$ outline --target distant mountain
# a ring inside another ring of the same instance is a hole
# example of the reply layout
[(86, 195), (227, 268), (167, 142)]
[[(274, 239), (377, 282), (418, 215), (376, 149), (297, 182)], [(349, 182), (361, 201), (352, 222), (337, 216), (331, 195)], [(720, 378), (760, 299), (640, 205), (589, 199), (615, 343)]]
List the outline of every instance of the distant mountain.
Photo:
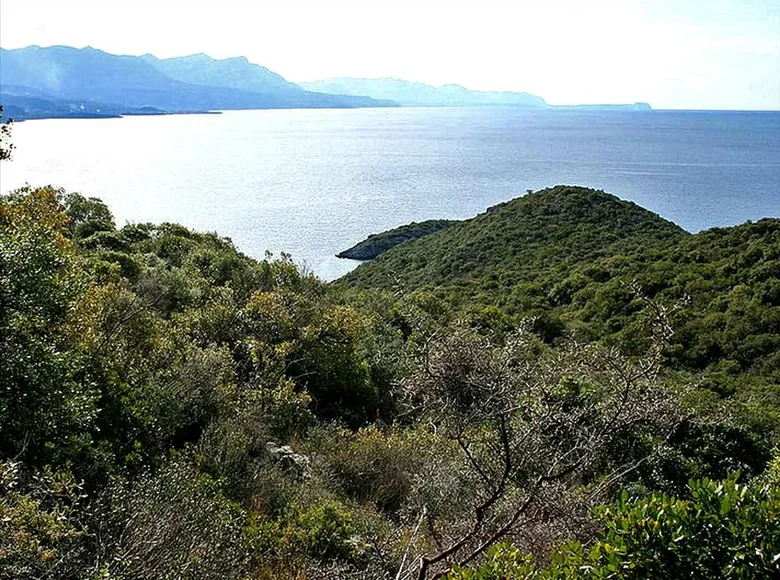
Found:
[(140, 58), (168, 77), (177, 81), (194, 85), (213, 87), (217, 86), (262, 93), (283, 93), (287, 92), (298, 93), (302, 91), (301, 87), (286, 80), (280, 75), (262, 66), (251, 63), (244, 57), (237, 57), (219, 60), (212, 58), (205, 54), (201, 53), (189, 56), (161, 59), (147, 53)]
[(41, 47), (32, 46), (13, 50), (0, 49), (0, 101), (16, 119), (73, 116), (115, 116), (125, 114), (155, 114), (240, 109), (303, 108), (343, 108), (389, 106), (509, 106), (532, 110), (548, 109), (646, 111), (651, 109), (645, 102), (628, 105), (596, 105), (552, 107), (540, 97), (522, 92), (490, 92), (469, 90), (459, 85), (434, 86), (389, 78), (371, 79), (341, 78), (297, 84), (291, 83), (275, 72), (240, 57), (219, 60), (203, 54), (164, 59), (148, 54), (139, 57), (116, 55), (89, 47), (81, 49), (64, 46)]
[(32, 116), (23, 103), (30, 98), (46, 99), (52, 103), (51, 116), (60, 116), (62, 108), (110, 109), (121, 114), (146, 110), (170, 112), (184, 112), (231, 109), (299, 108), (338, 108), (394, 105), (365, 97), (314, 93), (305, 90), (263, 67), (249, 63), (245, 58), (215, 60), (205, 55), (161, 60), (149, 55), (141, 57), (113, 55), (93, 48), (76, 49), (64, 46), (43, 47), (31, 46), (26, 48), (13, 50), (0, 49), (0, 102), (15, 100), (15, 110), (22, 109), (21, 118)]
[(302, 87), (311, 91), (361, 96), (392, 100), (403, 106), (429, 106), (433, 107), (458, 106), (503, 105), (536, 109), (548, 107), (547, 103), (540, 97), (523, 92), (496, 92), (474, 91), (459, 85), (450, 84), (439, 87), (435, 87), (431, 85), (390, 78), (369, 79), (365, 78), (335, 78), (326, 80), (298, 83)]
[(389, 99), (403, 106), (433, 107), (506, 106), (533, 109), (571, 110), (580, 111), (648, 111), (652, 110), (648, 103), (579, 105), (549, 105), (543, 98), (524, 92), (488, 92), (468, 89), (460, 85), (452, 84), (436, 87), (426, 84), (390, 78), (334, 78), (330, 79), (298, 83), (302, 87), (311, 91), (370, 97), (380, 99)]
[(631, 104), (600, 104), (578, 105), (557, 105), (551, 106), (555, 109), (560, 110), (591, 111), (603, 111), (607, 112), (612, 111), (643, 112), (647, 112), (652, 111), (652, 107), (647, 102), (638, 102)]

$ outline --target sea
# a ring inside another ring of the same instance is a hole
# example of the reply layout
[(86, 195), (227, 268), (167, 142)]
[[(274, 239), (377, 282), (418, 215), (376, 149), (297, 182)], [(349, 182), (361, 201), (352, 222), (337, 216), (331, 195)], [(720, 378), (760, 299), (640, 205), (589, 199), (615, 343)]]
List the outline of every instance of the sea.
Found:
[(221, 114), (130, 117), (118, 119), (62, 119), (27, 121), (13, 125), (14, 159), (0, 164), (0, 191), (6, 193), (24, 185), (52, 185), (102, 199), (112, 209), (118, 224), (169, 221), (229, 237), (241, 251), (256, 258), (287, 252), (302, 267), (327, 281), (340, 277), (358, 264), (334, 255), (372, 234), (410, 222), (436, 218), (467, 219), (496, 204), (557, 183), (594, 187), (633, 201), (692, 232), (780, 215), (780, 112), (612, 111), (525, 111), (509, 108), (385, 108), (381, 109), (228, 111)]

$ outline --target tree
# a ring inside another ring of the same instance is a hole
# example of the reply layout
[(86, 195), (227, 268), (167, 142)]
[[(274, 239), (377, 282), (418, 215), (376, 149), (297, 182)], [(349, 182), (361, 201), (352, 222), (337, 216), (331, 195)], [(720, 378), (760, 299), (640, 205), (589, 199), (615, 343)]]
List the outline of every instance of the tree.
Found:
[(0, 456), (15, 457), (26, 451), (27, 456), (42, 460), (53, 450), (62, 450), (62, 444), (71, 437), (84, 438), (95, 413), (93, 388), (80, 379), (82, 360), (74, 353), (82, 333), (70, 332), (73, 327), (74, 305), (85, 289), (86, 279), (75, 255), (73, 246), (64, 234), (67, 220), (58, 203), (58, 190), (49, 187), (23, 190), (0, 199), (0, 386)]
[[(635, 438), (654, 442), (657, 450), (675, 432), (684, 416), (673, 393), (664, 387), (660, 374), (662, 342), (668, 327), (662, 320), (653, 326), (659, 342), (648, 355), (635, 361), (594, 346), (571, 343), (556, 350), (545, 348), (527, 327), (501, 341), (493, 341), (465, 327), (437, 334), (425, 341), (420, 353), (417, 369), (406, 384), (407, 394), (436, 432), (449, 438), (461, 451), (465, 472), (458, 476), (469, 485), (470, 517), (445, 518), (430, 525), (434, 547), (421, 547), (406, 569), (400, 570), (398, 578), (437, 579), (446, 574), (453, 564), (466, 565), (478, 560), (495, 544), (505, 538), (528, 539), (525, 550), (544, 551), (562, 535), (586, 537), (593, 532), (588, 510), (610, 498), (618, 481), (648, 459), (646, 452), (617, 459), (614, 449)], [(428, 505), (421, 505), (420, 514), (428, 510)]]
[(3, 121), (3, 108), (0, 104), (0, 161), (6, 160), (10, 159), (14, 146), (10, 141), (12, 120), (10, 119)]

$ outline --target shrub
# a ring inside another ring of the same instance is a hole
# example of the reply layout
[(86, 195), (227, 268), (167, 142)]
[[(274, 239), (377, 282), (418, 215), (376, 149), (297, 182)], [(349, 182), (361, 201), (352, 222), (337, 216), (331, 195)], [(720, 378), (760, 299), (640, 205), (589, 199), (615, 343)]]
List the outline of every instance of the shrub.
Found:
[(433, 455), (441, 457), (448, 455), (451, 449), (446, 443), (427, 431), (424, 427), (404, 429), (394, 428), (384, 432), (373, 425), (353, 433), (347, 430), (321, 431), (313, 438), (321, 440), (318, 452), (324, 455), (324, 461), (337, 487), (349, 496), (360, 502), (370, 501), (380, 510), (394, 515), (402, 508), (412, 492), (416, 481), (425, 470)]
[(780, 486), (760, 482), (752, 486), (738, 484), (736, 475), (720, 482), (704, 479), (690, 483), (688, 498), (682, 499), (663, 494), (631, 499), (626, 493), (613, 505), (598, 508), (595, 513), (604, 525), (591, 547), (575, 541), (567, 544), (553, 556), (549, 568), (536, 569), (528, 558), (507, 546), (494, 548), (483, 565), (474, 570), (457, 569), (447, 576), (447, 580), (547, 580), (571, 578), (661, 580), (672, 578), (708, 579), (762, 579), (776, 577), (780, 571)]
[(218, 580), (244, 577), (247, 564), (246, 544), (242, 535), (243, 512), (224, 498), (215, 483), (207, 476), (199, 475), (197, 467), (182, 456), (172, 459), (156, 473), (146, 473), (131, 484), (118, 482), (112, 485), (102, 497), (94, 525), (98, 542), (96, 561), (104, 574), (113, 579), (193, 578)]
[(96, 232), (81, 240), (77, 243), (80, 247), (91, 250), (103, 249), (108, 250), (112, 250), (118, 252), (128, 252), (129, 248), (129, 243), (114, 231), (96, 231)]
[(0, 462), (0, 579), (5, 580), (46, 577), (56, 570), (56, 578), (76, 578), (79, 559), (82, 555), (86, 530), (78, 521), (84, 498), (79, 486), (68, 473), (54, 473), (48, 470), (25, 476), (21, 464), (13, 461)]
[(313, 559), (320, 562), (338, 561), (346, 564), (358, 565), (365, 561), (366, 553), (359, 536), (354, 514), (344, 505), (334, 500), (321, 498), (309, 506), (295, 501), (288, 507), (288, 511), (279, 519), (274, 520), (261, 516), (251, 523), (247, 530), (257, 557), (266, 567), (283, 569), (303, 566), (307, 559)]

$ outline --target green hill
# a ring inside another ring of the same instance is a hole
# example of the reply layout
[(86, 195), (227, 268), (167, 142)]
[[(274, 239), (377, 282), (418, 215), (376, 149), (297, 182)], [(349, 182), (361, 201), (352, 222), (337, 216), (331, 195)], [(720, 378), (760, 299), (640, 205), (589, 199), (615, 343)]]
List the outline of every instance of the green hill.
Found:
[(780, 243), (780, 219), (768, 219), (729, 228), (715, 228), (692, 235), (647, 210), (603, 192), (577, 187), (557, 186), (504, 203), (480, 215), (424, 237), (397, 246), (339, 280), (336, 287), (359, 293), (368, 289), (429, 293), (440, 304), (446, 304), (478, 325), (508, 330), (524, 317), (537, 316), (536, 330), (548, 341), (555, 341), (567, 331), (589, 340), (599, 340), (632, 353), (646, 349), (646, 327), (640, 294), (659, 301), (675, 312), (673, 322), (675, 334), (667, 353), (672, 367), (698, 376), (703, 385), (718, 393), (760, 403), (767, 408), (780, 409)]
[(489, 289), (499, 303), (508, 297), (501, 289), (509, 291), (518, 283), (538, 280), (539, 276), (559, 275), (580, 263), (624, 251), (628, 248), (671, 243), (688, 235), (684, 230), (635, 204), (603, 192), (580, 187), (559, 186), (535, 192), (491, 208), (484, 213), (413, 242), (406, 243), (389, 251), (370, 263), (362, 265), (339, 282), (361, 288), (392, 288), (398, 281), (412, 289), (427, 288), (456, 294), (460, 297), (474, 299), (484, 289)]

